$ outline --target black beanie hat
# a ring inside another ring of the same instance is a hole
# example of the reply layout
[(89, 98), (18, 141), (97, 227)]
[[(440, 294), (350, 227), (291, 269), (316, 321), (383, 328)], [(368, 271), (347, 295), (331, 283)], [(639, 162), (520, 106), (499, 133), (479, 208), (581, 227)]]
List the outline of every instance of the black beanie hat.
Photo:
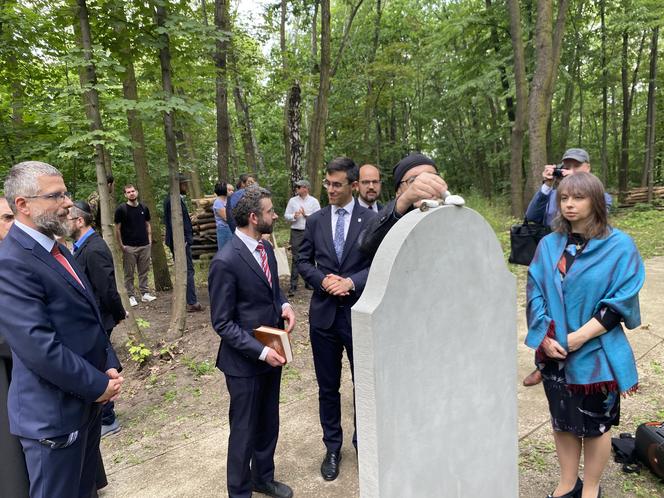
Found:
[(395, 191), (397, 191), (400, 183), (406, 172), (417, 166), (424, 165), (431, 165), (438, 171), (436, 166), (432, 159), (427, 156), (420, 153), (412, 153), (399, 161), (393, 169), (393, 174), (395, 187)]

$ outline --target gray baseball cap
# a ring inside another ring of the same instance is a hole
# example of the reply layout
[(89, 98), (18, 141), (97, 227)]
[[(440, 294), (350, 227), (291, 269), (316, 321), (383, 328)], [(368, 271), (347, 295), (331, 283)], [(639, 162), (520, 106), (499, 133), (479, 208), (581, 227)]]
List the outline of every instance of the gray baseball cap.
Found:
[(562, 158), (563, 161), (567, 159), (572, 159), (577, 161), (581, 163), (589, 163), (590, 161), (588, 152), (586, 150), (579, 148), (569, 148), (564, 154)]
[(295, 181), (295, 186), (298, 187), (305, 187), (309, 189), (311, 188), (310, 182), (306, 180), (303, 179), (296, 182)]

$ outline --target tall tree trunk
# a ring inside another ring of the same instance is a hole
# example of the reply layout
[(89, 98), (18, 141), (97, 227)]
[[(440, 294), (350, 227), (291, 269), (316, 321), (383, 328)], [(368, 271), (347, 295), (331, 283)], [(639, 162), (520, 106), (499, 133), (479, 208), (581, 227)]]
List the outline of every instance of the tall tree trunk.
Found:
[(260, 173), (265, 173), (265, 167), (257, 143), (251, 120), (248, 104), (244, 96), (240, 82), (237, 79), (233, 90), (237, 119), (240, 126), (240, 131), (247, 165), (255, 174)]
[[(365, 114), (364, 143), (368, 145), (371, 141), (371, 129), (379, 130), (379, 127), (375, 121), (377, 118), (376, 107), (377, 109), (377, 94), (375, 97), (374, 80), (373, 76), (370, 72), (367, 82), (367, 95), (365, 105)], [(376, 0), (373, 35), (371, 49), (367, 62), (367, 66), (370, 67), (374, 64), (380, 40), (380, 33), (382, 13), (382, 0)], [(380, 169), (380, 150), (379, 141), (377, 135), (374, 149), (373, 160)]]
[(155, 3), (156, 24), (162, 31), (159, 36), (160, 45), (159, 54), (163, 90), (168, 108), (163, 114), (164, 129), (169, 175), (171, 211), (171, 218), (174, 252), (175, 282), (172, 299), (170, 330), (183, 335), (186, 325), (186, 313), (185, 309), (186, 301), (187, 272), (183, 220), (178, 177), (179, 169), (173, 112), (170, 108), (170, 101), (173, 96), (173, 87), (171, 75), (171, 63), (169, 35), (166, 30), (167, 11), (163, 3)]
[(102, 236), (109, 247), (113, 256), (116, 284), (124, 306), (129, 313), (126, 323), (129, 338), (136, 342), (145, 342), (145, 337), (136, 323), (122, 279), (123, 271), (120, 263), (121, 257), (115, 241), (111, 213), (111, 199), (109, 195), (106, 179), (108, 173), (104, 161), (104, 148), (101, 142), (103, 130), (99, 104), (99, 97), (95, 87), (97, 82), (96, 69), (92, 61), (92, 40), (87, 7), (85, 0), (77, 0), (71, 3), (75, 15), (74, 30), (83, 54), (85, 64), (79, 68), (79, 78), (83, 94), (83, 103), (91, 131), (97, 136), (97, 142), (94, 147), (95, 166), (102, 228)]
[(656, 100), (657, 59), (658, 53), (658, 40), (659, 26), (653, 28), (651, 44), (648, 93), (647, 106), (646, 131), (645, 156), (641, 185), (648, 188), (648, 202), (652, 202), (652, 195), (654, 172), (654, 162), (656, 153), (655, 146)]
[[(289, 68), (288, 58), (286, 34), (287, 8), (288, 0), (280, 0), (280, 46), (282, 69), (282, 78), (285, 80), (288, 76), (288, 66)], [(289, 117), (289, 103), (291, 98), (290, 91), (287, 91), (283, 111), (282, 136), (284, 147), (284, 159), (287, 170), (290, 170), (291, 157), (290, 142)], [(291, 192), (294, 192), (293, 184), (291, 182)]]
[(325, 130), (327, 119), (331, 72), (331, 43), (330, 0), (320, 0), (321, 30), (319, 74), (319, 86), (310, 126), (309, 137), (307, 144), (307, 164), (308, 176), (311, 183), (314, 196), (320, 198), (321, 189), (320, 180), (320, 172), (324, 166)]
[[(172, 286), (163, 240), (163, 228), (158, 215), (157, 204), (155, 200), (152, 179), (150, 175), (147, 159), (143, 126), (137, 110), (132, 106), (128, 106), (126, 113), (128, 128), (132, 143), (132, 155), (136, 173), (136, 180), (141, 199), (146, 205), (152, 214), (151, 225), (153, 243), (151, 247), (151, 252), (155, 290), (160, 291), (170, 290)], [(133, 61), (134, 57), (132, 46), (124, 41), (115, 45), (118, 58), (125, 68), (123, 79), (123, 95), (126, 100), (133, 102), (138, 102), (138, 89)], [(113, 14), (120, 22), (114, 23), (114, 28), (120, 40), (126, 40), (128, 36), (126, 26), (127, 21), (123, 8), (117, 3), (113, 3)]]
[(215, 0), (215, 25), (219, 37), (216, 42), (215, 64), (216, 68), (216, 101), (217, 123), (217, 159), (218, 181), (223, 182), (228, 182), (228, 167), (230, 148), (230, 125), (228, 111), (228, 99), (227, 60), (229, 42), (227, 34), (230, 30), (229, 7), (229, 0)]
[(555, 79), (559, 63), (566, 16), (569, 0), (560, 0), (558, 4), (558, 12), (554, 30), (553, 25), (552, 0), (540, 0), (537, 4), (537, 15), (535, 39), (536, 65), (530, 91), (528, 108), (529, 150), (530, 165), (527, 171), (526, 194), (530, 198), (539, 187), (541, 172), (548, 159), (546, 143), (546, 133), (550, 112)]
[(294, 194), (295, 190), (295, 183), (302, 178), (302, 167), (301, 163), (302, 153), (302, 147), (300, 137), (301, 111), (301, 90), (298, 82), (296, 81), (288, 93), (289, 99), (287, 103), (288, 117), (287, 127), (289, 132), (289, 148), (290, 153), (289, 164), (291, 192)]
[(608, 71), (606, 55), (606, 44), (607, 34), (605, 18), (606, 4), (606, 0), (600, 0), (600, 15), (601, 47), (601, 56), (600, 60), (602, 71), (602, 125), (601, 148), (600, 156), (601, 158), (601, 179), (606, 186), (609, 178), (608, 171), (608, 151), (607, 147), (608, 133)]
[(629, 141), (631, 114), (633, 102), (641, 59), (646, 39), (647, 31), (643, 32), (631, 81), (631, 87), (630, 89), (628, 52), (629, 46), (629, 32), (625, 29), (622, 34), (621, 74), (622, 94), (622, 106), (623, 112), (621, 130), (621, 145), (620, 164), (618, 173), (619, 187), (619, 195), (621, 202), (624, 198), (628, 189), (629, 165)]
[(511, 131), (510, 162), (510, 190), (511, 214), (515, 217), (521, 217), (524, 212), (523, 181), (523, 143), (526, 125), (528, 105), (528, 89), (526, 75), (525, 59), (520, 10), (518, 0), (507, 0), (507, 4), (513, 52), (515, 81), (516, 102), (514, 111), (514, 120)]

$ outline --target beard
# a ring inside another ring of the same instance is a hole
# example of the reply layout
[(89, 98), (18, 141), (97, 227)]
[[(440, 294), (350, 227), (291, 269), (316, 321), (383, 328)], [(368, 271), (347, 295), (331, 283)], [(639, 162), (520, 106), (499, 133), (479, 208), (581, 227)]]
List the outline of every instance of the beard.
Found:
[(41, 212), (33, 215), (32, 220), (36, 226), (38, 231), (47, 236), (52, 238), (55, 236), (61, 237), (67, 235), (68, 231), (66, 221), (61, 219), (56, 212)]
[(266, 234), (271, 234), (273, 231), (273, 223), (267, 223), (263, 221), (259, 221), (257, 225), (257, 230), (261, 235)]

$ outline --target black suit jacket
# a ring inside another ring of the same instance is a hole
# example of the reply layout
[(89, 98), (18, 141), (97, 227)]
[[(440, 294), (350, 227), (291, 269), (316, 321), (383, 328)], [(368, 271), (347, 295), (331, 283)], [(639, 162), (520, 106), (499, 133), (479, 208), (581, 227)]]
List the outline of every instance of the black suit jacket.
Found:
[(126, 314), (116, 287), (114, 267), (111, 253), (106, 243), (98, 233), (94, 232), (84, 241), (82, 246), (74, 253), (75, 260), (84, 271), (92, 286), (92, 290), (99, 307), (105, 330), (109, 331), (125, 318)]
[[(331, 222), (332, 206), (327, 206), (308, 217), (303, 241), (300, 245), (297, 260), (297, 267), (304, 280), (314, 288), (310, 304), (310, 325), (325, 329), (330, 327), (333, 323), (337, 308), (340, 304), (345, 308), (350, 324), (350, 308), (359, 298), (364, 288), (368, 274), (371, 261), (364, 253), (360, 252), (357, 243), (360, 232), (365, 229), (376, 214), (361, 206), (356, 201), (354, 207), (341, 261), (338, 260), (334, 247)], [(328, 273), (351, 278), (356, 288), (349, 296), (341, 297), (332, 296), (322, 289), (321, 284)]]
[(12, 434), (31, 439), (50, 438), (70, 433), (81, 428), (88, 418), (93, 403), (106, 389), (109, 380), (104, 371), (110, 368), (120, 369), (120, 365), (106, 335), (90, 284), (82, 270), (65, 247), (60, 245), (61, 252), (74, 269), (85, 287), (84, 289), (55, 258), (26, 233), (14, 224), (0, 247), (0, 319), (0, 329), (13, 353), (13, 374), (8, 399), (10, 424)]
[[(173, 250), (173, 237), (171, 217), (171, 207), (170, 192), (164, 200), (163, 207), (164, 215), (165, 237), (165, 243), (172, 252)], [(181, 207), (183, 218), (183, 226), (185, 243), (190, 246), (193, 244), (193, 226), (185, 203), (180, 196)]]
[(208, 280), (211, 308), (211, 317), (213, 328), (222, 339), (218, 353), (216, 366), (227, 375), (239, 377), (248, 377), (267, 372), (274, 367), (258, 359), (264, 347), (254, 336), (253, 330), (262, 325), (283, 329), (282, 306), (286, 301), (279, 286), (276, 258), (270, 244), (264, 241), (273, 283), (271, 287), (262, 269), (247, 247), (238, 236), (234, 235), (230, 242), (217, 252), (211, 263)]
[[(381, 209), (377, 216), (374, 217), (363, 232), (359, 235), (359, 247), (366, 255), (372, 258), (380, 245), (382, 241), (392, 227), (402, 216), (396, 215), (395, 210), (396, 199), (392, 200)], [(412, 206), (408, 211), (413, 210)]]

